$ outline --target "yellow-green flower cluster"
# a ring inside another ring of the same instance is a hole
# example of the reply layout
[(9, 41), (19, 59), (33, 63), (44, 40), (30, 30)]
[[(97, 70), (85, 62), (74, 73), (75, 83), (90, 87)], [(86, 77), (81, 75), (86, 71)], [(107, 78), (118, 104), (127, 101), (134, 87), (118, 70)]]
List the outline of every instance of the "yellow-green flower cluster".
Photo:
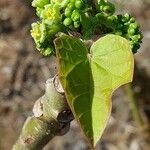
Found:
[(32, 26), (31, 35), (35, 40), (36, 42), (36, 44), (41, 43), (44, 41), (45, 33), (44, 35), (45, 31), (45, 27), (42, 23), (38, 22), (36, 23), (34, 23), (30, 26)]
[(49, 37), (47, 31), (47, 30), (51, 30), (46, 28), (48, 27), (43, 23), (39, 22), (35, 22), (37, 23), (33, 23), (32, 26), (31, 35), (33, 38), (36, 44), (37, 49), (41, 52), (39, 53), (41, 53), (46, 56), (50, 55), (52, 52), (52, 47), (49, 46), (48, 38), (46, 37)]
[(36, 8), (36, 13), (40, 20), (37, 22), (32, 24), (31, 34), (36, 44), (37, 49), (44, 55), (48, 56), (55, 53), (53, 41), (55, 39), (55, 35), (59, 32), (69, 33), (73, 33), (74, 35), (78, 35), (85, 40), (91, 39), (94, 34), (102, 34), (100, 33), (108, 34), (106, 33), (118, 34), (124, 37), (130, 41), (132, 47), (133, 53), (137, 52), (137, 49), (139, 49), (142, 40), (142, 36), (138, 25), (134, 18), (128, 15), (115, 15), (115, 6), (107, 0), (98, 0), (94, 1), (84, 0), (33, 0), (32, 6)]
[[(31, 35), (33, 38), (36, 44), (37, 49), (44, 55), (51, 55), (54, 51), (54, 46), (53, 41), (55, 37), (55, 34), (59, 32), (65, 32), (65, 33), (72, 28), (76, 29), (80, 27), (81, 23), (80, 22), (80, 10), (82, 6), (83, 3), (82, 0), (76, 0), (78, 1), (72, 0), (33, 0), (32, 5), (32, 6), (36, 8), (36, 13), (37, 15), (40, 19), (41, 20), (36, 23), (34, 23), (32, 24)], [(72, 20), (73, 25), (69, 24), (69, 26), (67, 20), (69, 20), (69, 19)], [(68, 8), (69, 11), (70, 9), (72, 14), (66, 14)]]
[[(37, 48), (43, 55), (47, 56), (51, 55), (54, 51), (53, 40), (57, 32), (61, 31), (62, 28), (61, 21), (60, 6), (57, 4), (53, 2), (55, 1), (51, 2), (50, 0), (35, 0), (32, 2), (32, 6), (35, 7), (36, 7), (37, 14), (40, 18), (40, 21), (37, 22), (32, 24), (31, 27), (32, 27), (31, 31), (31, 35), (33, 38), (35, 42)], [(58, 4), (58, 1), (57, 2)]]
[(41, 16), (40, 16), (44, 21), (46, 24), (51, 25), (60, 23), (61, 19), (61, 17), (59, 5), (55, 4), (47, 4), (49, 5), (45, 5), (45, 9), (43, 9), (42, 13), (41, 11)]

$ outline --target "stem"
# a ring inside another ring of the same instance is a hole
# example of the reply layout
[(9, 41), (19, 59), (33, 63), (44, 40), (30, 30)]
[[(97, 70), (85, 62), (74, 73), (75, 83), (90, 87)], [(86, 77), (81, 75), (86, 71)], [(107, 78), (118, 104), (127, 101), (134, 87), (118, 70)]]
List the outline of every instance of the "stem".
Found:
[(140, 112), (140, 110), (138, 106), (137, 100), (135, 98), (132, 87), (131, 88), (131, 84), (127, 84), (125, 87), (126, 92), (128, 96), (129, 103), (131, 108), (134, 120), (140, 125), (143, 126), (144, 125), (144, 121), (142, 116)]
[(34, 115), (30, 117), (29, 116), (25, 122), (20, 135), (16, 143), (13, 147), (13, 150), (41, 150), (54, 136), (59, 135), (63, 135), (67, 132), (68, 132), (70, 126), (70, 122), (73, 120), (73, 116), (69, 108), (65, 98), (63, 90), (59, 81), (57, 77), (53, 77), (55, 78), (49, 79), (46, 83), (46, 88), (45, 93), (41, 98), (36, 101), (33, 110)]
[(95, 0), (90, 0), (89, 2), (90, 4), (94, 9), (96, 12), (96, 7), (97, 1)]

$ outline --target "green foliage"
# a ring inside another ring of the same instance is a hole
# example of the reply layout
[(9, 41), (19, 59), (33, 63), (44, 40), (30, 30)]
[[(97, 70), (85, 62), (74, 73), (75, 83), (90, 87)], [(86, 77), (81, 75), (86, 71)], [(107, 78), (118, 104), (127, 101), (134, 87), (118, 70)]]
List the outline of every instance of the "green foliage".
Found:
[[(36, 44), (37, 49), (45, 56), (56, 55), (58, 59), (59, 77), (65, 91), (66, 97), (71, 109), (88, 139), (94, 147), (95, 145), (103, 133), (111, 111), (111, 97), (113, 92), (120, 86), (131, 81), (133, 74), (133, 64), (134, 66), (133, 56), (131, 52), (136, 53), (140, 46), (142, 40), (142, 36), (139, 25), (133, 17), (128, 14), (123, 14), (115, 15), (115, 6), (107, 0), (87, 1), (89, 0), (33, 0), (32, 6), (36, 8), (36, 14), (41, 19), (37, 22), (32, 24), (31, 34)], [(94, 42), (89, 50), (85, 45), (89, 39)], [(95, 38), (103, 34), (108, 34), (95, 42)], [(53, 42), (55, 39), (55, 47)], [(77, 39), (73, 36), (79, 37)]]
[(94, 147), (101, 136), (105, 128), (107, 122), (110, 115), (112, 105), (111, 100), (112, 93), (121, 85), (132, 81), (133, 73), (133, 69), (134, 61), (129, 42), (125, 39), (117, 35), (108, 35), (100, 39), (94, 43), (89, 52), (83, 42), (76, 38), (65, 35), (63, 35), (56, 39), (55, 43), (58, 62), (59, 77), (64, 89), (67, 100), (75, 117), (78, 121), (86, 136), (90, 142)]
[[(36, 8), (36, 13), (40, 20), (37, 24), (38, 26), (42, 26), (39, 31), (40, 31), (38, 37), (42, 37), (43, 40), (39, 42), (39, 38), (37, 41), (37, 34), (34, 34), (35, 28), (35, 22), (32, 26), (31, 34), (36, 44), (37, 49), (44, 55), (48, 56), (55, 53), (53, 41), (55, 39), (55, 35), (59, 32), (68, 33), (79, 33), (81, 39), (86, 40), (92, 39), (94, 34), (102, 34), (100, 33), (106, 34), (111, 33), (122, 36), (129, 40), (132, 47), (133, 54), (134, 52), (135, 54), (140, 47), (141, 40), (142, 42), (142, 37), (139, 26), (135, 19), (128, 14), (122, 15), (114, 15), (115, 11), (115, 5), (105, 0), (90, 1), (86, 0), (33, 0), (32, 6)], [(44, 31), (43, 29), (44, 26)]]
[[(139, 25), (136, 21), (134, 17), (132, 17), (127, 13), (123, 15), (113, 15), (106, 18), (101, 14), (97, 14), (97, 19), (99, 23), (108, 28), (107, 29), (107, 30), (112, 33), (124, 37), (129, 40), (131, 45), (132, 51), (134, 53), (136, 53), (139, 48), (142, 41), (142, 37), (143, 37), (141, 33)], [(103, 22), (100, 21), (103, 20)]]
[(141, 41), (142, 40), (142, 36), (141, 32), (139, 28), (139, 24), (136, 22), (135, 18), (131, 17), (130, 15), (126, 13), (127, 14), (122, 15), (118, 15), (117, 18), (117, 24), (119, 25), (115, 26), (114, 26), (113, 30), (115, 34), (118, 32), (119, 32), (121, 36), (125, 37), (129, 40), (132, 47), (133, 54), (134, 52), (135, 54), (140, 47)]

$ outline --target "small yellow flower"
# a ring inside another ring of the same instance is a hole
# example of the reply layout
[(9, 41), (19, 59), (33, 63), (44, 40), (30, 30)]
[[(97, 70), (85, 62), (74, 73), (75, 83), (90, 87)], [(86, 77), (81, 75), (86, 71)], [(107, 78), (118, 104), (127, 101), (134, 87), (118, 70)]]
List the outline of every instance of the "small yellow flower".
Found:
[(33, 23), (32, 25), (31, 36), (35, 39), (39, 39), (41, 37), (40, 24), (38, 23)]
[(45, 13), (46, 18), (48, 18), (52, 20), (55, 19), (55, 11), (51, 8), (49, 8)]
[(60, 11), (58, 5), (57, 5), (50, 4), (46, 5), (44, 10), (43, 11), (41, 17), (46, 21), (44, 22), (50, 25), (53, 25), (51, 24), (56, 23), (60, 21), (61, 19), (60, 20), (61, 16)]

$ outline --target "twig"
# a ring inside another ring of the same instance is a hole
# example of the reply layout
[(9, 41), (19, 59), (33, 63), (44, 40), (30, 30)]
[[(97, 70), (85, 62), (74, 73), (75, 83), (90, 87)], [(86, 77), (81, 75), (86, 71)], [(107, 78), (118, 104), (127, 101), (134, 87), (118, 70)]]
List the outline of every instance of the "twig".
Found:
[(65, 98), (63, 90), (59, 81), (58, 80), (57, 76), (48, 80), (46, 83), (46, 88), (45, 93), (41, 98), (36, 101), (33, 110), (34, 115), (30, 117), (29, 116), (25, 122), (20, 135), (16, 143), (13, 148), (13, 150), (41, 150), (51, 139), (57, 135), (63, 135), (67, 132), (68, 132), (70, 126), (70, 122), (74, 119), (72, 113), (69, 108)]

